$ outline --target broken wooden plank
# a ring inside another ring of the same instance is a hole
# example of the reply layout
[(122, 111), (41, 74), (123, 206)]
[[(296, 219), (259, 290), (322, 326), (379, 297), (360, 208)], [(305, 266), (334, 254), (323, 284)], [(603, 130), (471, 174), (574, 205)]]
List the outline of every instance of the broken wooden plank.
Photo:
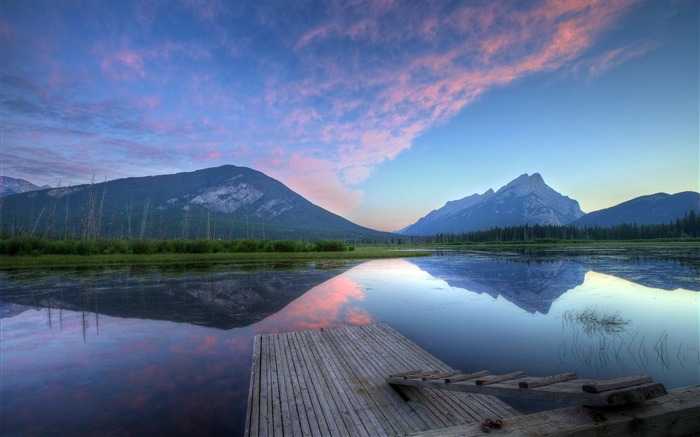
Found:
[(457, 376), (445, 378), (444, 383), (450, 383), (469, 380), (489, 375), (489, 371), (483, 370), (485, 371), (481, 371), (468, 374), (457, 375)]
[(428, 380), (432, 380), (444, 378), (456, 375), (461, 374), (461, 370), (451, 370), (453, 371), (449, 371), (441, 372), (436, 374), (420, 377), (424, 381)]
[(520, 388), (532, 388), (541, 387), (549, 385), (560, 382), (571, 380), (577, 378), (577, 374), (573, 372), (568, 372), (560, 374), (551, 376), (535, 378), (526, 381), (522, 381), (518, 384)]
[(633, 386), (652, 382), (653, 381), (651, 377), (644, 375), (632, 375), (624, 377), (606, 380), (593, 381), (583, 385), (582, 390), (589, 393), (599, 393), (611, 390)]
[(609, 406), (617, 406), (635, 403), (659, 397), (668, 394), (663, 384), (659, 383), (650, 383), (646, 384), (609, 391), (598, 394), (604, 396)]
[(441, 372), (437, 370), (432, 370), (434, 371), (425, 371), (421, 373), (406, 376), (402, 377), (405, 379), (416, 379), (434, 375), (435, 375)]
[(389, 378), (401, 378), (405, 376), (409, 376), (419, 374), (424, 372), (424, 370), (423, 370), (417, 369), (419, 370), (411, 370), (403, 372), (390, 375)]
[(527, 374), (523, 371), (518, 371), (500, 375), (495, 375), (484, 378), (486, 379), (477, 380), (475, 385), (487, 385), (501, 382), (523, 377)]

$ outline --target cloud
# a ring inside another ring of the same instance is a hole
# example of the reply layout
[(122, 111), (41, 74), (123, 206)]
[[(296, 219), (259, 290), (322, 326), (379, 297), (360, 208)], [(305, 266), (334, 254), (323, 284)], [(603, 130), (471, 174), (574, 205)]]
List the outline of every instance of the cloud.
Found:
[[(38, 163), (29, 175), (41, 182), (49, 166), (64, 168), (51, 171), (62, 175), (76, 169), (66, 163), (88, 148), (96, 163), (112, 161), (112, 173), (136, 176), (146, 168), (151, 173), (174, 169), (180, 171), (228, 163), (252, 166), (277, 178), (317, 204), (342, 215), (361, 203), (363, 192), (357, 188), (382, 164), (409, 150), (417, 137), (449, 120), (488, 91), (537, 73), (566, 70), (598, 75), (644, 53), (649, 47), (624, 47), (607, 52), (590, 62), (590, 50), (633, 2), (629, 1), (453, 2), (332, 2), (317, 6), (298, 2), (281, 9), (271, 2), (251, 5), (213, 1), (187, 0), (170, 9), (167, 2), (137, 3), (126, 18), (113, 11), (105, 30), (88, 28), (94, 40), (71, 46), (79, 36), (64, 37), (75, 23), (60, 8), (54, 13), (65, 22), (55, 34), (22, 30), (22, 37), (7, 38), (2, 47), (13, 49), (3, 60), (2, 166), (8, 170), (34, 146), (35, 154), (49, 143), (64, 159)], [(18, 34), (23, 21), (3, 16), (3, 37)], [(31, 56), (33, 46), (39, 46), (39, 55)], [(113, 31), (125, 25), (131, 32)], [(31, 139), (21, 131), (31, 132), (36, 138)], [(62, 60), (70, 52), (70, 62)]]
[[(342, 185), (352, 186), (360, 183), (372, 173), (371, 169), (408, 149), (417, 136), (453, 117), (467, 105), (492, 88), (505, 85), (529, 75), (563, 68), (590, 48), (599, 36), (631, 2), (531, 2), (528, 8), (513, 7), (510, 3), (491, 3), (477, 7), (465, 2), (457, 4), (457, 11), (443, 7), (418, 7), (407, 11), (404, 4), (387, 2), (379, 11), (364, 12), (345, 5), (340, 12), (330, 15), (300, 36), (294, 46), (306, 65), (315, 66), (301, 80), (275, 90), (275, 100), (296, 108), (296, 112), (317, 114), (312, 121), (319, 125), (319, 139), (336, 151), (326, 158), (328, 167), (339, 169)], [(319, 99), (321, 104), (334, 109), (318, 115)], [(423, 22), (426, 26), (418, 27), (401, 26), (405, 23)], [(378, 57), (392, 53), (391, 62), (384, 62)], [(369, 47), (354, 45), (360, 39), (369, 41)], [(327, 44), (337, 44), (338, 51), (327, 51)], [(339, 58), (337, 53), (347, 47), (348, 51)], [(359, 55), (358, 50), (365, 50), (368, 55)]]
[(590, 77), (599, 76), (625, 63), (630, 60), (641, 56), (660, 45), (649, 42), (641, 45), (630, 45), (609, 50), (599, 56), (591, 61), (582, 62), (581, 66)]

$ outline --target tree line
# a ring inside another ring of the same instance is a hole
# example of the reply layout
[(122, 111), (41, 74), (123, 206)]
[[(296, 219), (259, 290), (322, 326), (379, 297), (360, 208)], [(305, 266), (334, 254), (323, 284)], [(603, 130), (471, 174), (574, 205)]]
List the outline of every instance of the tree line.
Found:
[(666, 224), (622, 224), (605, 227), (599, 225), (582, 227), (546, 225), (525, 225), (506, 227), (494, 227), (488, 230), (456, 233), (449, 232), (423, 237), (412, 237), (411, 242), (434, 243), (479, 243), (502, 242), (545, 242), (582, 240), (583, 241), (640, 240), (667, 239), (700, 239), (700, 216), (694, 210), (690, 210), (684, 216)]

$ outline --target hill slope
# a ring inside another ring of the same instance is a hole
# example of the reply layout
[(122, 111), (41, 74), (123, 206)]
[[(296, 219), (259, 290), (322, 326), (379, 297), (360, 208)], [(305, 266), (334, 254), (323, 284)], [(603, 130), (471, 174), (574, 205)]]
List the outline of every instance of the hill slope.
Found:
[(694, 192), (682, 192), (672, 195), (661, 193), (638, 197), (615, 206), (590, 213), (571, 223), (572, 226), (583, 227), (596, 225), (604, 227), (609, 227), (625, 223), (632, 224), (667, 224), (683, 216), (691, 210), (700, 212), (700, 193)]

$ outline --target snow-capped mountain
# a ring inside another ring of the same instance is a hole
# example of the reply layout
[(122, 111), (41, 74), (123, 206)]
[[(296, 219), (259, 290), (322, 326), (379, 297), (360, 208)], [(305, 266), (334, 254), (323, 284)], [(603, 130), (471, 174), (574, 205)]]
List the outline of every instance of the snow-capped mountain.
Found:
[(42, 189), (50, 188), (50, 185), (38, 186), (26, 180), (20, 179), (4, 176), (0, 176), (0, 197), (21, 193)]
[(525, 224), (536, 225), (565, 225), (584, 215), (577, 201), (561, 194), (546, 185), (539, 172), (531, 175), (523, 174), (497, 191), (489, 190), (482, 194), (475, 194), (456, 201), (447, 202), (444, 207), (433, 211), (413, 224), (398, 232), (404, 235), (433, 235), (438, 233), (486, 230), (495, 227), (517, 226)]

